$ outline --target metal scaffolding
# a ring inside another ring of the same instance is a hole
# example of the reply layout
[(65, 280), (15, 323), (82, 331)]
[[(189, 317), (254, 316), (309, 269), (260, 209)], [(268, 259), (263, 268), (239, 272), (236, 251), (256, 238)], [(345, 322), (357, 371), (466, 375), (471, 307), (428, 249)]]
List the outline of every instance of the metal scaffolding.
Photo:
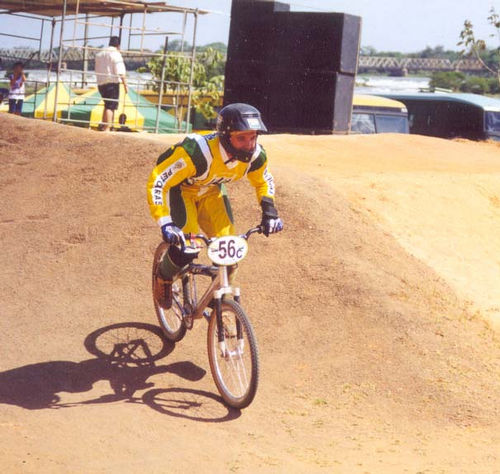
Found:
[[(159, 120), (165, 95), (169, 97), (168, 111), (175, 119), (175, 126), (171, 132), (189, 132), (191, 113), (192, 86), (196, 52), (196, 37), (198, 17), (208, 11), (175, 6), (161, 2), (154, 2), (130, 0), (46, 0), (0, 0), (0, 15), (8, 15), (40, 21), (40, 33), (38, 37), (0, 33), (0, 36), (9, 36), (37, 42), (37, 49), (30, 51), (30, 57), (6, 54), (4, 50), (0, 50), (0, 57), (8, 59), (19, 59), (31, 61), (37, 58), (39, 62), (46, 64), (47, 74), (44, 86), (46, 92), (51, 84), (50, 76), (56, 59), (56, 84), (52, 120), (73, 123), (83, 121), (71, 119), (71, 101), (67, 104), (61, 104), (59, 97), (59, 84), (66, 82), (71, 86), (76, 82), (81, 83), (82, 88), (90, 84), (88, 65), (99, 48), (89, 43), (118, 35), (126, 48), (120, 48), (125, 61), (136, 58), (142, 61), (146, 59), (159, 58), (162, 65), (160, 78), (150, 80), (148, 85), (158, 92), (158, 104), (150, 103), (150, 107), (156, 109), (156, 120), (154, 126), (143, 127), (158, 134), (159, 128)], [(179, 31), (173, 32), (148, 27), (148, 19), (152, 13), (175, 13), (183, 15)], [(164, 81), (164, 75), (168, 53), (170, 55), (177, 55), (180, 61), (188, 62), (189, 67), (189, 79), (185, 81)], [(155, 53), (144, 49), (144, 37), (153, 35), (164, 39), (162, 51)], [(192, 48), (185, 52), (184, 47), (189, 17), (193, 22)], [(168, 52), (168, 41), (170, 36), (179, 37), (182, 49), (178, 52)], [(41, 50), (47, 23), (51, 25), (49, 49), (47, 53)], [(69, 68), (66, 61), (72, 57), (81, 58), (82, 69)], [(59, 23), (59, 47), (54, 47), (54, 36)], [(137, 89), (145, 84), (129, 79), (128, 84)], [(68, 109), (64, 119), (59, 116), (58, 109)], [(132, 49), (133, 43), (138, 38), (141, 47)], [(42, 118), (50, 118), (47, 112), (47, 101), (45, 101), (45, 110)], [(140, 25), (136, 27), (134, 19), (142, 16)], [(62, 74), (69, 76), (69, 80), (62, 81)], [(34, 88), (36, 94), (41, 84), (36, 83)], [(126, 25), (125, 16), (129, 14), (129, 21)], [(91, 35), (97, 29), (102, 33)], [(145, 101), (140, 101), (143, 108)], [(92, 125), (89, 119), (88, 126)], [(103, 35), (103, 30), (108, 32)]]

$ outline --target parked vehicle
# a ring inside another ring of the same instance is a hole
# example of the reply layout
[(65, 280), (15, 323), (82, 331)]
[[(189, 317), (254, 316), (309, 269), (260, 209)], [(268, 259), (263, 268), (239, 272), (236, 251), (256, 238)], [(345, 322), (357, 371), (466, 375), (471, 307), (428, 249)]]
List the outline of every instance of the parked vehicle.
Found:
[(390, 94), (382, 94), (383, 97), (397, 100), (405, 104), (408, 110), (410, 133), (447, 138), (461, 137), (475, 140), (490, 139), (500, 141), (500, 100), (493, 98), (474, 94), (462, 93), (448, 93), (434, 92), (436, 93)]
[(351, 133), (367, 134), (380, 133), (409, 133), (408, 118), (408, 113), (405, 105), (400, 102), (386, 98), (371, 95), (355, 94), (353, 98), (353, 108), (351, 122)]

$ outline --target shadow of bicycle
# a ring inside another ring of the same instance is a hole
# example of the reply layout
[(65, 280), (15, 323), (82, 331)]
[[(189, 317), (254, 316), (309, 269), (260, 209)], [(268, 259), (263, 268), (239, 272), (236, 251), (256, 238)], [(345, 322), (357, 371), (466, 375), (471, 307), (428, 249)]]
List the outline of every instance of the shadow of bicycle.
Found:
[[(190, 381), (198, 381), (206, 375), (205, 370), (188, 361), (174, 363), (167, 365), (157, 365), (157, 361), (167, 356), (175, 346), (166, 340), (158, 327), (143, 323), (123, 323), (104, 327), (88, 335), (85, 341), (85, 346), (89, 352), (98, 357), (80, 362), (66, 361), (51, 361), (32, 364), (5, 371), (0, 373), (0, 403), (15, 405), (29, 410), (66, 408), (77, 405), (112, 402), (120, 400), (142, 403), (142, 396), (135, 396), (136, 392), (155, 386), (148, 379), (158, 374), (170, 373)], [(76, 403), (62, 403), (59, 392), (80, 393), (91, 392), (95, 383), (102, 380), (108, 381), (111, 389), (109, 394)]]
[(87, 336), (84, 344), (89, 352), (119, 368), (119, 372), (109, 381), (115, 393), (83, 403), (96, 403), (115, 400), (120, 396), (130, 402), (143, 403), (160, 413), (176, 417), (205, 422), (221, 422), (236, 419), (241, 415), (241, 411), (228, 408), (220, 397), (209, 392), (182, 388), (154, 389), (147, 392), (140, 398), (134, 397), (134, 393), (140, 389), (149, 388), (152, 384), (146, 386), (144, 376), (149, 377), (147, 370), (168, 371), (190, 381), (199, 381), (207, 372), (191, 362), (180, 362), (161, 367), (155, 367), (155, 362), (169, 354), (174, 345), (163, 337), (161, 330), (157, 327), (142, 323), (128, 323), (108, 326), (95, 331)]
[[(230, 420), (239, 417), (240, 411), (226, 408), (221, 398), (211, 393), (198, 390), (157, 388), (143, 393), (156, 385), (148, 379), (159, 374), (172, 374), (189, 381), (194, 382), (201, 380), (206, 374), (205, 370), (189, 361), (176, 362), (166, 365), (157, 365), (158, 361), (168, 356), (174, 348), (174, 344), (166, 340), (158, 327), (150, 324), (130, 322), (111, 325), (99, 329), (89, 334), (84, 341), (86, 350), (97, 357), (79, 362), (67, 361), (51, 361), (28, 365), (5, 371), (0, 373), (0, 403), (14, 405), (31, 410), (68, 408), (83, 405), (108, 403), (120, 401), (131, 403), (145, 404), (160, 413), (205, 422), (218, 422)], [(110, 392), (87, 400), (75, 402), (63, 402), (59, 393), (91, 393), (95, 383), (101, 381), (109, 382)]]
[(237, 419), (241, 414), (241, 410), (227, 407), (223, 402), (221, 397), (207, 391), (179, 388), (170, 388), (168, 389), (156, 389), (150, 390), (143, 395), (142, 399), (143, 403), (158, 412), (167, 415), (197, 421), (215, 423), (223, 422)]

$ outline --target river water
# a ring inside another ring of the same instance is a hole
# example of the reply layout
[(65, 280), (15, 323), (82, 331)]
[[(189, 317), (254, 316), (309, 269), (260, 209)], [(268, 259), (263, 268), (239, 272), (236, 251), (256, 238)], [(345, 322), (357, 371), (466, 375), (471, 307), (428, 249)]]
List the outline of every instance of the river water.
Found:
[[(83, 88), (96, 85), (96, 77), (93, 71), (88, 72), (86, 75), (87, 87), (84, 83), (82, 86), (82, 72), (77, 73), (73, 72), (63, 71), (60, 76), (60, 80), (67, 84), (71, 83), (74, 88)], [(140, 89), (145, 88), (146, 84), (152, 79), (152, 75), (149, 73), (139, 73), (135, 71), (127, 71), (127, 81), (131, 87)], [(34, 81), (45, 84), (47, 81), (47, 70), (33, 70), (27, 69), (28, 77), (27, 77), (29, 84), (34, 85)], [(50, 72), (50, 82), (54, 82), (57, 76), (55, 72)]]
[[(363, 74), (357, 76), (356, 83), (355, 92), (364, 94), (377, 93), (406, 92), (410, 93), (417, 92), (421, 89), (429, 87), (429, 78), (412, 76), (408, 77), (396, 77), (367, 75)], [(128, 71), (127, 74), (129, 86), (135, 88), (143, 89), (152, 78), (151, 73), (140, 73), (133, 71)], [(82, 87), (82, 75), (77, 73), (63, 72), (60, 79), (65, 82), (71, 82), (74, 87)], [(43, 70), (28, 70), (28, 81), (39, 81), (45, 83), (47, 79), (47, 72)], [(89, 84), (95, 84), (95, 75), (92, 71), (87, 74), (87, 80)], [(51, 73), (50, 78), (51, 82), (55, 81), (56, 77), (56, 73)]]
[(378, 76), (364, 75), (357, 75), (356, 82), (355, 92), (367, 94), (374, 93), (391, 93), (395, 92), (414, 93), (419, 92), (419, 90), (428, 88), (430, 78), (417, 76), (401, 77)]

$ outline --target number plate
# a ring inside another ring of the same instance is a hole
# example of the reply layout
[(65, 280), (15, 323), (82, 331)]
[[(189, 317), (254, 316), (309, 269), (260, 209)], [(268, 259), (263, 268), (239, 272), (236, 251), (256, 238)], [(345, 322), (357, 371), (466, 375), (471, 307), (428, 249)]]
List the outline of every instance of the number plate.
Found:
[(232, 265), (242, 260), (246, 257), (248, 250), (248, 245), (246, 240), (237, 236), (226, 236), (215, 239), (208, 247), (208, 256), (212, 262), (218, 265)]

